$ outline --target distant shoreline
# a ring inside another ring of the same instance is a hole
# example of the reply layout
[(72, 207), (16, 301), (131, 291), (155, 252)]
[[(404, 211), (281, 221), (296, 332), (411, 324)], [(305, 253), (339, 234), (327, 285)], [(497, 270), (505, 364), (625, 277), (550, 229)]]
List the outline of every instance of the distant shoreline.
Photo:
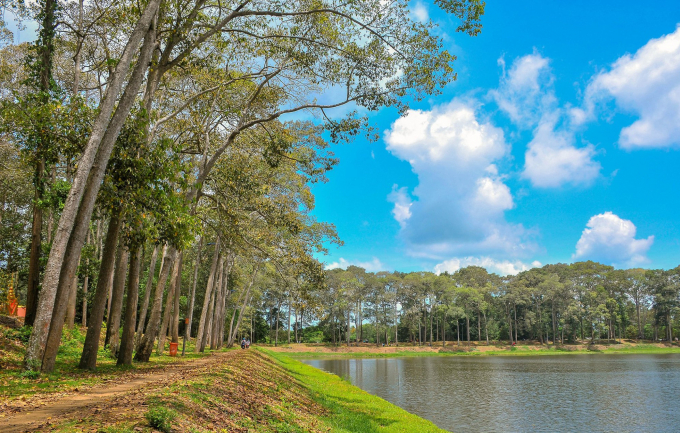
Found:
[(466, 345), (462, 343), (458, 346), (455, 342), (442, 346), (440, 342), (431, 347), (407, 345), (381, 347), (365, 344), (357, 346), (336, 346), (305, 344), (280, 345), (276, 347), (266, 347), (270, 351), (283, 353), (290, 357), (301, 359), (330, 358), (385, 358), (408, 357), (463, 356), (537, 356), (591, 354), (667, 354), (680, 353), (680, 346), (676, 344), (650, 343), (636, 343), (626, 342), (619, 344), (571, 344), (559, 345), (521, 344), (514, 346), (500, 344), (496, 345), (476, 344)]

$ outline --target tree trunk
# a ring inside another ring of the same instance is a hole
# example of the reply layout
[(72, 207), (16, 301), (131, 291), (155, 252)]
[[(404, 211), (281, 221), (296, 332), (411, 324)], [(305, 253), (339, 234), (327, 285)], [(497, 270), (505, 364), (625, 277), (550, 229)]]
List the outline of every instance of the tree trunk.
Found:
[[(83, 290), (82, 313), (82, 326), (85, 327), (87, 326), (87, 317), (88, 295), (89, 273), (89, 258), (87, 258), (85, 266), (86, 270), (84, 279), (83, 284)], [(87, 245), (90, 241), (90, 233), (88, 232), (86, 243)], [(81, 5), (83, 1), (81, 0)]]
[[(36, 164), (34, 176), (34, 184), (35, 192), (33, 206), (33, 212), (27, 294), (27, 309), (24, 324), (30, 326), (34, 326), (39, 306), (38, 301), (38, 292), (40, 273), (40, 260), (42, 245), (42, 229), (43, 211), (41, 207), (44, 191), (45, 152), (50, 140), (43, 131), (39, 131), (35, 149)], [(49, 101), (52, 81), (53, 57), (55, 49), (54, 40), (57, 23), (56, 11), (57, 7), (57, 0), (46, 0), (40, 9), (42, 16), (37, 44), (38, 64), (38, 88), (41, 93), (40, 98), (41, 102), (46, 105)], [(39, 330), (44, 326), (50, 327), (50, 320), (48, 319), (40, 324)], [(39, 355), (34, 358), (34, 363), (41, 357), (45, 347), (41, 347)], [(27, 368), (33, 368), (27, 361)], [(49, 310), (45, 313), (51, 313), (51, 304)], [(49, 332), (48, 327), (45, 334)]]
[(211, 299), (214, 282), (216, 275), (219, 258), (219, 254), (220, 238), (218, 237), (215, 244), (215, 250), (213, 255), (213, 259), (209, 276), (204, 297), (204, 300), (198, 327), (197, 338), (195, 348), (196, 353), (201, 352), (200, 348), (205, 329), (209, 304)]
[(430, 317), (430, 337), (429, 346), (432, 347), (433, 343), (433, 323), (434, 309), (431, 310), (429, 315)]
[(470, 344), (470, 329), (469, 320), (469, 316), (466, 315), (466, 323), (467, 337), (468, 347)]
[(198, 275), (198, 271), (200, 266), (203, 239), (202, 235), (199, 239), (199, 242), (197, 252), (192, 286), (187, 315), (188, 319), (188, 322), (186, 326), (186, 332), (187, 339), (191, 339), (191, 332), (195, 300), (195, 295)]
[(346, 343), (349, 348), (350, 345), (351, 331), (350, 327), (350, 323), (351, 311), (349, 307), (348, 306), (347, 313), (347, 322), (346, 331)]
[(276, 331), (275, 338), (275, 347), (279, 346), (278, 345), (279, 322), (280, 311), (281, 303), (280, 298), (276, 301), (278, 301), (276, 319), (276, 326), (275, 333)]
[(35, 187), (35, 194), (33, 206), (33, 214), (29, 263), (27, 291), (25, 326), (33, 326), (35, 319), (38, 302), (38, 295), (40, 271), (40, 261), (42, 237), (42, 208), (39, 206), (42, 199), (43, 180), (45, 167), (44, 159), (41, 157), (36, 165), (35, 180), (38, 184)]
[(69, 295), (68, 306), (66, 314), (65, 324), (67, 328), (72, 329), (75, 325), (75, 320), (77, 301), (78, 282), (77, 273), (73, 279), (70, 290)]
[[(143, 334), (149, 304), (150, 294), (152, 290), (154, 277), (159, 245), (155, 245), (150, 262), (147, 282), (145, 288), (144, 300), (140, 310), (140, 316), (136, 328), (135, 347), (138, 347)], [(167, 246), (163, 250), (163, 259), (165, 256)]]
[(168, 252), (163, 264), (160, 274), (158, 282), (155, 289), (153, 302), (149, 321), (146, 327), (146, 331), (143, 337), (138, 350), (133, 360), (140, 362), (148, 362), (152, 352), (155, 339), (160, 327), (162, 302), (164, 289), (172, 268), (174, 268), (174, 261), (177, 252), (174, 247), (168, 247)]
[(117, 365), (131, 365), (134, 345), (134, 339), (137, 310), (139, 284), (142, 259), (142, 250), (139, 245), (135, 245), (130, 252), (131, 262), (128, 276), (127, 291), (127, 297), (122, 337), (117, 361)]
[(199, 348), (200, 352), (204, 352), (206, 345), (207, 345), (212, 332), (215, 299), (216, 297), (216, 290), (213, 290), (211, 294), (210, 301), (208, 308), (206, 319), (206, 326), (202, 335), (197, 338), (197, 344), (199, 344)]
[(123, 302), (124, 300), (126, 276), (128, 265), (128, 249), (123, 245), (119, 245), (119, 249), (114, 276), (111, 315), (107, 323), (107, 332), (105, 342), (105, 347), (108, 345), (110, 351), (114, 358), (117, 358), (118, 351), (120, 343), (120, 328)]
[(179, 343), (179, 304), (181, 292), (182, 263), (183, 255), (180, 251), (178, 261), (178, 269), (175, 283), (174, 296), (173, 319), (170, 326), (171, 342), (174, 343)]
[(225, 260), (223, 256), (218, 267), (219, 276), (214, 292), (214, 299), (213, 314), (212, 314), (210, 331), (206, 337), (210, 344), (210, 349), (214, 351), (217, 347), (218, 343), (217, 344), (219, 329), (220, 313), (220, 307), (223, 300), (222, 298), (223, 294)]
[[(241, 308), (239, 310), (239, 317), (235, 328), (232, 335), (230, 331), (230, 334), (227, 347), (229, 348), (233, 346), (236, 335), (241, 323), (243, 308), (248, 305), (249, 299), (249, 294), (259, 269), (254, 269), (251, 279), (249, 283), (245, 294), (245, 298)], [(232, 321), (233, 323), (233, 316)], [(296, 336), (297, 338), (297, 331)], [(230, 328), (231, 331), (231, 325)]]
[(93, 301), (91, 307), (90, 324), (88, 328), (82, 354), (78, 368), (94, 370), (96, 366), (97, 355), (106, 303), (106, 299), (109, 289), (108, 287), (111, 282), (111, 276), (114, 270), (115, 258), (121, 223), (120, 214), (113, 214), (110, 220), (105, 242), (102, 251), (102, 259)]
[[(52, 371), (61, 335), (62, 318), (55, 321), (59, 328), (54, 334), (57, 343), (45, 359), (49, 335), (52, 327), (53, 311), (59, 314), (61, 309), (53, 310), (58, 299), (62, 268), (67, 253), (79, 255), (85, 236), (74, 236), (71, 249), (69, 245), (78, 219), (83, 220), (82, 224), (88, 224), (112, 149), (119, 132), (135, 100), (155, 44), (155, 31), (150, 27), (161, 0), (151, 0), (146, 7), (127, 43), (112, 75), (108, 81), (105, 94), (100, 104), (97, 117), (93, 124), (90, 138), (86, 147), (79, 160), (76, 174), (66, 200), (49, 256), (44, 275), (43, 286), (39, 299), (33, 331), (27, 347), (24, 363), (25, 368)], [(122, 98), (118, 99), (124, 80), (128, 77), (129, 67), (143, 37), (144, 41), (140, 55)], [(117, 112), (111, 116), (115, 107)], [(82, 213), (82, 217), (78, 218), (78, 213)], [(49, 364), (44, 368), (45, 360)]]
[(170, 320), (173, 315), (174, 298), (177, 287), (176, 285), (178, 272), (180, 266), (181, 252), (179, 252), (174, 262), (173, 270), (169, 277), (169, 283), (165, 305), (165, 308), (163, 312), (162, 321), (158, 338), (157, 354), (160, 355), (164, 352), (165, 343), (169, 329)]

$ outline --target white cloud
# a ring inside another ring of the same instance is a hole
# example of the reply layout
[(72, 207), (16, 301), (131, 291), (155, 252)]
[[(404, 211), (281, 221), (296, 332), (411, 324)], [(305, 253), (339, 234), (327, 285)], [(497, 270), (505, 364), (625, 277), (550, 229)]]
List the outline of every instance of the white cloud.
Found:
[(447, 105), (438, 106), (429, 111), (413, 110), (395, 122), (385, 135), (388, 150), (399, 158), (410, 163), (413, 171), (418, 175), (419, 184), (413, 191), (411, 200), (405, 188), (394, 187), (387, 199), (395, 204), (393, 214), (403, 227), (401, 233), (413, 255), (440, 259), (453, 254), (487, 254), (497, 252), (519, 254), (530, 246), (522, 240), (526, 233), (522, 226), (506, 223), (503, 213), (514, 206), (512, 195), (500, 176), (495, 162), (506, 157), (510, 148), (505, 142), (503, 131), (489, 123), (478, 121), (474, 107), (455, 100)]
[(587, 185), (600, 175), (601, 165), (592, 159), (596, 152), (592, 145), (579, 148), (574, 146), (574, 134), (570, 131), (556, 131), (555, 124), (557, 115), (546, 115), (540, 122), (535, 131), (533, 139), (529, 144), (525, 156), (525, 165), (522, 177), (530, 180), (534, 186), (544, 188), (557, 187), (569, 183), (576, 185)]
[(436, 265), (434, 270), (437, 275), (445, 272), (453, 273), (462, 268), (469, 266), (479, 266), (484, 268), (491, 272), (501, 275), (515, 275), (523, 271), (542, 266), (541, 262), (535, 261), (529, 264), (521, 261), (514, 261), (504, 260), (500, 261), (489, 257), (465, 257), (463, 258), (456, 258), (450, 259)]
[(411, 12), (416, 19), (417, 20), (424, 23), (428, 21), (429, 19), (429, 15), (427, 7), (422, 2), (418, 1), (413, 8)]
[(325, 265), (325, 269), (329, 270), (338, 268), (345, 269), (349, 266), (357, 266), (363, 268), (369, 272), (378, 272), (384, 270), (386, 270), (386, 266), (377, 258), (373, 257), (371, 261), (366, 262), (356, 261), (353, 260), (349, 261), (341, 257), (337, 262), (333, 262)]
[(405, 226), (406, 222), (412, 215), (410, 209), (412, 202), (408, 194), (407, 187), (398, 188), (398, 185), (393, 185), (392, 191), (388, 196), (388, 201), (394, 203), (394, 207), (392, 212), (394, 217), (399, 223), (402, 228)]
[(593, 120), (595, 113), (595, 106), (608, 98), (613, 98), (619, 109), (639, 115), (639, 119), (621, 131), (619, 139), (620, 146), (625, 149), (646, 148), (660, 148), (680, 145), (680, 26), (675, 32), (650, 41), (633, 55), (627, 54), (613, 63), (609, 70), (596, 75), (586, 89), (584, 108), (572, 110), (572, 117), (577, 121)]
[(549, 60), (536, 53), (517, 58), (507, 73), (505, 69), (505, 63), (503, 59), (498, 60), (504, 70), (498, 88), (488, 93), (499, 107), (517, 127), (524, 129), (534, 128), (532, 139), (525, 154), (525, 165), (522, 177), (531, 181), (534, 186), (544, 188), (560, 187), (565, 184), (580, 185), (590, 184), (599, 174), (601, 167), (599, 163), (593, 160), (596, 153), (593, 146), (576, 147), (574, 132), (568, 122), (560, 124), (564, 117), (564, 111), (558, 107), (558, 103), (553, 86), (554, 78), (549, 65)]
[(636, 226), (629, 220), (625, 220), (610, 212), (604, 213), (591, 217), (579, 240), (576, 245), (576, 252), (572, 255), (573, 260), (589, 259), (617, 266), (627, 267), (639, 265), (648, 262), (646, 254), (654, 241), (654, 236), (650, 236), (646, 239), (635, 239), (636, 233)]
[(518, 127), (530, 128), (538, 122), (545, 112), (553, 109), (557, 102), (552, 87), (554, 79), (549, 66), (549, 59), (543, 57), (537, 53), (517, 58), (507, 73), (505, 69), (505, 62), (502, 57), (498, 62), (503, 68), (503, 72), (498, 89), (489, 92), (501, 110), (505, 112)]

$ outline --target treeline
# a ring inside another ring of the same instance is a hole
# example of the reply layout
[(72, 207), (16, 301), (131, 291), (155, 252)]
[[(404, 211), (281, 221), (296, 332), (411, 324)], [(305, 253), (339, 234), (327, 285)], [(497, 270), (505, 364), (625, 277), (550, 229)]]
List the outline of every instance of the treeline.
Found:
[[(308, 2), (151, 0), (140, 2), (104, 0), (76, 1), (41, 0), (33, 3), (1, 1), (2, 9), (39, 24), (34, 43), (13, 44), (2, 21), (0, 44), (0, 259), (2, 296), (8, 298), (10, 284), (26, 308), (26, 325), (32, 327), (24, 368), (48, 372), (54, 368), (64, 326), (87, 325), (87, 337), (79, 366), (94, 369), (102, 326), (106, 324), (106, 345), (121, 364), (148, 360), (154, 346), (163, 351), (166, 338), (175, 343), (182, 329), (197, 339), (197, 351), (232, 343), (245, 318), (243, 312), (256, 302), (255, 287), (269, 297), (266, 287), (293, 287), (303, 300), (310, 287), (323, 287), (323, 267), (313, 256), (338, 239), (333, 226), (315, 221), (310, 212), (315, 204), (310, 185), (325, 181), (325, 173), (338, 163), (328, 147), (364, 133), (373, 138), (372, 130), (357, 112), (390, 107), (405, 114), (409, 102), (434, 94), (455, 77), (451, 57), (431, 24), (413, 20), (405, 0), (385, 3), (365, 0)], [(478, 0), (456, 0), (438, 4), (459, 22), (458, 31), (476, 36), (485, 4)]]
[(257, 335), (265, 341), (275, 342), (275, 329), (282, 329), (287, 342), (293, 332), (293, 341), (326, 342), (345, 344), (366, 341), (378, 344), (411, 343), (480, 342), (533, 340), (545, 344), (561, 344), (573, 342), (611, 342), (623, 339), (634, 339), (674, 341), (680, 333), (680, 266), (670, 270), (618, 269), (592, 261), (569, 264), (554, 264), (522, 272), (515, 276), (502, 277), (475, 266), (463, 268), (451, 274), (383, 272), (371, 273), (354, 266), (326, 271), (326, 289), (307, 293), (307, 298), (294, 297), (282, 306), (280, 297), (261, 304), (263, 324), (255, 322)]
[(337, 344), (353, 344), (357, 342), (369, 342), (377, 344), (468, 342), (474, 341), (488, 343), (500, 341), (514, 342), (528, 340), (549, 344), (612, 342), (627, 339), (658, 341), (674, 341), (680, 335), (680, 267), (669, 270), (618, 269), (588, 260), (571, 264), (554, 264), (522, 272), (514, 276), (501, 277), (477, 266), (462, 268), (452, 274), (384, 272), (372, 273), (355, 266), (327, 271), (324, 290), (311, 290), (302, 297), (295, 293), (262, 298), (262, 303), (254, 306), (252, 328), (257, 341), (276, 343), (282, 341), (327, 342)]

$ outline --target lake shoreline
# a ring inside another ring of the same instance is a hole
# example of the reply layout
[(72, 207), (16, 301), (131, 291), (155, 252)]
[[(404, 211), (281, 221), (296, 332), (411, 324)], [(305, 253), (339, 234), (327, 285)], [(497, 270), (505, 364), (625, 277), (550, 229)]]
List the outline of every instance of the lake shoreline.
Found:
[(413, 346), (409, 345), (378, 347), (372, 345), (346, 346), (333, 346), (306, 344), (279, 345), (278, 347), (267, 347), (267, 350), (277, 353), (282, 353), (292, 358), (301, 359), (334, 358), (380, 358), (413, 357), (468, 356), (539, 356), (601, 354), (680, 354), (680, 346), (676, 344), (650, 343), (597, 344), (593, 345), (582, 344), (550, 345), (531, 344), (507, 345), (460, 345), (455, 343), (444, 346), (436, 344), (432, 346)]

